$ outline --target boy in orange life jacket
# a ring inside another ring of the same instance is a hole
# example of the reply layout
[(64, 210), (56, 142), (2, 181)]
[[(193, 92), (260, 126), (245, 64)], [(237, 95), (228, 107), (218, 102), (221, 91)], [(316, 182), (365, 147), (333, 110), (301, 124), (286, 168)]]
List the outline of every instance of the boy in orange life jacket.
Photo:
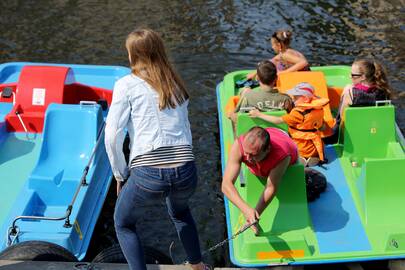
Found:
[(324, 162), (324, 145), (321, 138), (320, 129), (322, 128), (324, 115), (323, 108), (329, 101), (328, 99), (316, 97), (314, 94), (314, 88), (309, 84), (304, 82), (296, 85), (293, 89), (287, 91), (287, 94), (291, 95), (293, 98), (295, 106), (290, 113), (281, 117), (266, 115), (257, 110), (253, 110), (248, 113), (252, 117), (258, 117), (274, 124), (286, 123), (289, 128), (289, 132), (292, 138), (297, 145), (301, 159), (305, 166), (310, 166), (317, 165), (320, 161)]

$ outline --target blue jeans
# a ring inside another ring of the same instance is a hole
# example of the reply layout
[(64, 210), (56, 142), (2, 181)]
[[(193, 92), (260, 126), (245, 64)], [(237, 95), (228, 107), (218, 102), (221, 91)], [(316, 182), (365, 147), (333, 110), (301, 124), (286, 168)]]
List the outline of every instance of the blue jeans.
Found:
[(201, 254), (196, 226), (188, 206), (188, 200), (195, 191), (197, 184), (197, 173), (194, 161), (191, 161), (182, 166), (173, 168), (157, 168), (145, 166), (132, 168), (130, 177), (119, 194), (115, 208), (114, 219), (116, 232), (119, 243), (131, 269), (135, 270), (146, 270), (145, 261), (143, 251), (136, 229), (136, 223), (142, 212), (139, 209), (151, 203), (158, 203), (165, 198), (169, 215), (175, 226), (176, 230), (186, 252), (189, 262), (193, 264), (201, 262)]

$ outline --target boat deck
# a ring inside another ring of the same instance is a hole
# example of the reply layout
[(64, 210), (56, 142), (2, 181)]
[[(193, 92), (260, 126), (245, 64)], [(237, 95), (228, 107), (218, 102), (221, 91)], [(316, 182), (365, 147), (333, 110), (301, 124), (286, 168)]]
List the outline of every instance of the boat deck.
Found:
[(17, 197), (35, 166), (38, 159), (40, 146), (41, 134), (29, 134), (28, 139), (25, 133), (7, 133), (7, 135), (3, 134), (0, 144), (0, 189), (2, 192), (2, 196), (0, 196), (0, 224), (4, 224), (5, 219), (7, 218), (8, 212), (13, 206)]
[(343, 171), (335, 150), (334, 146), (328, 146), (326, 149), (326, 156), (329, 162), (321, 166), (314, 167), (319, 171), (324, 174), (328, 182), (326, 191), (315, 201), (308, 204), (310, 214), (314, 231), (315, 232), (319, 248), (319, 253), (323, 254), (341, 252), (368, 251), (371, 247), (357, 211)]

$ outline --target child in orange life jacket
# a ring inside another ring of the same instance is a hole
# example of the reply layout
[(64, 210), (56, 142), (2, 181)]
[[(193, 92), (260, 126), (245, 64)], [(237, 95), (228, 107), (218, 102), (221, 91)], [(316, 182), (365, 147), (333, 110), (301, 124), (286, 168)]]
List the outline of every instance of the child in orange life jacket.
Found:
[[(291, 48), (290, 47), (292, 36), (292, 32), (287, 30), (279, 30), (274, 32), (272, 36), (268, 39), (271, 42), (272, 48), (277, 55), (273, 57), (270, 61), (276, 65), (277, 71), (278, 74), (286, 72), (301, 71), (309, 71), (309, 65), (307, 60), (303, 54), (298, 51)], [(247, 79), (253, 79), (256, 75), (256, 71), (252, 73), (248, 74)]]
[(266, 121), (276, 124), (286, 123), (289, 128), (289, 132), (292, 138), (297, 145), (302, 162), (307, 166), (312, 166), (325, 161), (324, 152), (324, 145), (321, 137), (320, 130), (323, 126), (323, 120), (324, 116), (323, 107), (330, 102), (325, 98), (319, 98), (314, 95), (314, 89), (309, 83), (300, 83), (286, 93), (293, 96), (295, 106), (289, 114), (279, 117), (263, 114), (257, 110), (253, 110), (248, 113), (252, 117), (258, 117)]

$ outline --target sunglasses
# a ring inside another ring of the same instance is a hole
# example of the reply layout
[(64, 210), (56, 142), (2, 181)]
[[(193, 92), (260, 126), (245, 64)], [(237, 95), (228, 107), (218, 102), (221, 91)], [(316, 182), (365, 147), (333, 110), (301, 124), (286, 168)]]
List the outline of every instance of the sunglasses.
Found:
[(364, 74), (359, 74), (351, 73), (351, 77), (353, 78), (362, 76)]

